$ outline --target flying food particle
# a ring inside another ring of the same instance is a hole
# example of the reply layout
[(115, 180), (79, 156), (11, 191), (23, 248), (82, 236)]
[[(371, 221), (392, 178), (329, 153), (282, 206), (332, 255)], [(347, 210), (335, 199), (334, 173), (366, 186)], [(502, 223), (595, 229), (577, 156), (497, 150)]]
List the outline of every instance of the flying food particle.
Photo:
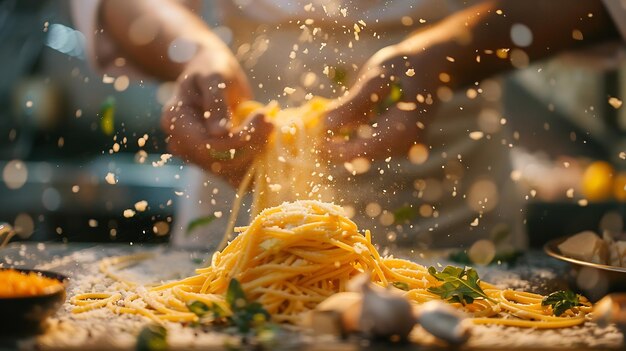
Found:
[(110, 172), (105, 176), (105, 180), (108, 184), (113, 185), (115, 185), (117, 182), (117, 180), (114, 174), (115, 173)]
[(135, 202), (134, 208), (139, 212), (144, 212), (146, 209), (148, 205), (148, 202), (144, 200), (140, 201), (139, 200), (136, 204)]
[(613, 108), (618, 109), (622, 106), (623, 102), (619, 99), (615, 97), (610, 97), (608, 100), (608, 102)]
[(481, 131), (474, 131), (470, 133), (469, 132), (469, 137), (473, 140), (479, 140), (483, 138), (484, 137), (484, 133)]

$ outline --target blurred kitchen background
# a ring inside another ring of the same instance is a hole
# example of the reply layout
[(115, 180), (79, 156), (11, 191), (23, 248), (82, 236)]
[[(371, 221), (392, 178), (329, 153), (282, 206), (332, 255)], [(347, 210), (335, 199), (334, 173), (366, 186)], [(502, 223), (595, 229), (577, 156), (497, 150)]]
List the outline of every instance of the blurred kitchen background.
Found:
[[(3, 180), (0, 184), (0, 220), (14, 224), (20, 238), (36, 240), (107, 241), (167, 241), (176, 197), (174, 190), (180, 163), (173, 159), (159, 168), (152, 165), (166, 151), (159, 125), (160, 110), (168, 85), (149, 82), (130, 84), (128, 77), (102, 77), (89, 69), (85, 60), (84, 36), (73, 28), (67, 1), (1, 0), (0, 5), (0, 74), (3, 78), (0, 82), (0, 166)], [(143, 213), (135, 209), (134, 203), (145, 201), (150, 205)], [(131, 219), (122, 215), (127, 208), (137, 212)], [(105, 178), (108, 173), (114, 174), (115, 185), (109, 184)]]
[[(0, 221), (11, 223), (18, 230), (19, 240), (167, 242), (172, 223), (182, 162), (173, 158), (161, 166), (152, 164), (167, 152), (159, 126), (160, 109), (170, 94), (171, 85), (146, 81), (134, 82), (125, 76), (111, 77), (98, 75), (89, 68), (85, 60), (84, 36), (71, 23), (67, 1), (0, 0), (0, 173)], [(515, 150), (513, 178), (519, 183), (528, 200), (524, 210), (531, 246), (538, 246), (551, 237), (573, 234), (583, 229), (597, 230), (602, 226), (619, 226), (625, 213), (626, 186), (626, 108), (621, 106), (622, 90), (626, 87), (625, 60), (619, 55), (605, 55), (598, 51), (575, 57), (569, 55), (528, 67), (504, 78), (492, 80), (494, 98), (502, 101), (505, 119), (514, 132), (510, 144)], [(592, 189), (585, 194), (584, 182), (592, 182)], [(142, 213), (142, 200), (149, 204)]]

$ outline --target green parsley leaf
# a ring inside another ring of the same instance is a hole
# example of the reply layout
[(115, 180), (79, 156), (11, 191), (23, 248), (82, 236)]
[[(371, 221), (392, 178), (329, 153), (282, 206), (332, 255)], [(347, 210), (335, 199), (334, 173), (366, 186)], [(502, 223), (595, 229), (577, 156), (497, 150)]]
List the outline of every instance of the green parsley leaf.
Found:
[(239, 306), (245, 306), (247, 303), (247, 299), (240, 283), (238, 280), (234, 278), (230, 280), (227, 290), (225, 298), (227, 303), (232, 307), (236, 309)]
[(397, 281), (392, 283), (392, 285), (396, 288), (406, 291), (410, 290), (408, 284), (404, 282)]
[(437, 287), (432, 287), (427, 290), (452, 303), (471, 304), (475, 299), (482, 298), (493, 302), (480, 287), (480, 280), (477, 273), (474, 269), (466, 267), (462, 268), (451, 266), (447, 266), (440, 273), (432, 266), (428, 268), (428, 273), (444, 284)]
[(379, 114), (381, 114), (388, 110), (390, 107), (394, 105), (402, 99), (403, 95), (403, 90), (400, 84), (396, 82), (392, 82), (390, 85), (390, 90), (387, 96), (378, 105), (376, 111)]
[(197, 218), (191, 221), (187, 226), (186, 230), (186, 234), (190, 233), (197, 228), (200, 227), (207, 225), (211, 223), (216, 219), (215, 215), (212, 214), (207, 216)]
[(114, 96), (109, 96), (102, 104), (100, 108), (100, 127), (103, 133), (108, 136), (113, 134), (115, 127), (114, 125), (115, 109), (116, 102)]
[(576, 294), (570, 290), (564, 291), (562, 290), (554, 292), (547, 296), (542, 300), (542, 306), (546, 306), (550, 305), (552, 309), (555, 316), (560, 316), (568, 310), (574, 307), (582, 305), (580, 302), (580, 295)]
[(208, 306), (204, 303), (200, 301), (192, 301), (186, 304), (189, 311), (195, 314), (199, 317), (201, 317), (211, 310), (209, 306)]
[(137, 351), (160, 351), (168, 349), (167, 338), (167, 330), (163, 326), (157, 325), (146, 325), (140, 332), (137, 339), (136, 348)]
[(235, 279), (231, 279), (226, 294), (226, 301), (231, 308), (233, 314), (228, 317), (229, 324), (235, 326), (242, 333), (247, 333), (252, 329), (262, 329), (265, 323), (269, 321), (270, 317), (269, 313), (265, 310), (261, 304), (256, 302), (249, 302), (245, 294), (239, 281)]

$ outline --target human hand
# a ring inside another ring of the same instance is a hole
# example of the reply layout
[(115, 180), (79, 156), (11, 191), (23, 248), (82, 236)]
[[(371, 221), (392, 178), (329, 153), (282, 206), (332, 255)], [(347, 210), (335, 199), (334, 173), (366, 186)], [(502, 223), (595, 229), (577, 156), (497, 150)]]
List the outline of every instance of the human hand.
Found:
[(220, 176), (235, 186), (240, 182), (257, 153), (264, 146), (273, 127), (271, 123), (265, 120), (265, 115), (258, 113), (250, 116), (239, 125), (232, 125), (231, 112), (238, 104), (251, 98), (251, 91), (244, 73), (234, 57), (229, 53), (212, 52), (199, 52), (187, 65), (177, 80), (173, 96), (163, 109), (161, 121), (162, 128), (168, 136), (168, 147), (171, 152), (188, 162), (192, 162), (211, 172)]
[[(346, 162), (358, 157), (365, 157), (376, 160), (383, 159), (391, 156), (406, 155), (412, 145), (419, 140), (435, 108), (431, 93), (433, 87), (427, 75), (422, 73), (422, 67), (417, 64), (423, 60), (420, 54), (407, 53), (399, 44), (384, 48), (371, 57), (361, 70), (358, 81), (350, 90), (348, 94), (334, 101), (326, 117), (326, 126), (335, 136), (326, 142), (325, 147), (331, 159)], [(415, 75), (411, 73), (420, 70)], [(422, 98), (417, 98), (419, 93)]]

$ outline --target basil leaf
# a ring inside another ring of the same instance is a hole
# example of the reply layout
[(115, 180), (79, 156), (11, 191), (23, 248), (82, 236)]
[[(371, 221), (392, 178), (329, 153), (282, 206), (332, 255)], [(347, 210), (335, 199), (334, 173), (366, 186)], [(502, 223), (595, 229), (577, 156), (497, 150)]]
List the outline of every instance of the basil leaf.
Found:
[(551, 306), (555, 316), (560, 316), (568, 310), (574, 307), (582, 305), (580, 302), (580, 295), (576, 294), (569, 290), (565, 291), (557, 291), (552, 293), (545, 297), (542, 301), (542, 306)]
[(466, 267), (462, 268), (451, 266), (447, 266), (440, 273), (432, 266), (428, 268), (428, 273), (439, 281), (444, 282), (440, 286), (428, 288), (428, 291), (452, 303), (471, 304), (475, 299), (482, 298), (494, 302), (492, 299), (487, 296), (480, 286), (480, 280), (478, 274), (474, 269)]
[(397, 281), (392, 283), (392, 285), (396, 288), (406, 291), (410, 290), (408, 284), (404, 282)]

